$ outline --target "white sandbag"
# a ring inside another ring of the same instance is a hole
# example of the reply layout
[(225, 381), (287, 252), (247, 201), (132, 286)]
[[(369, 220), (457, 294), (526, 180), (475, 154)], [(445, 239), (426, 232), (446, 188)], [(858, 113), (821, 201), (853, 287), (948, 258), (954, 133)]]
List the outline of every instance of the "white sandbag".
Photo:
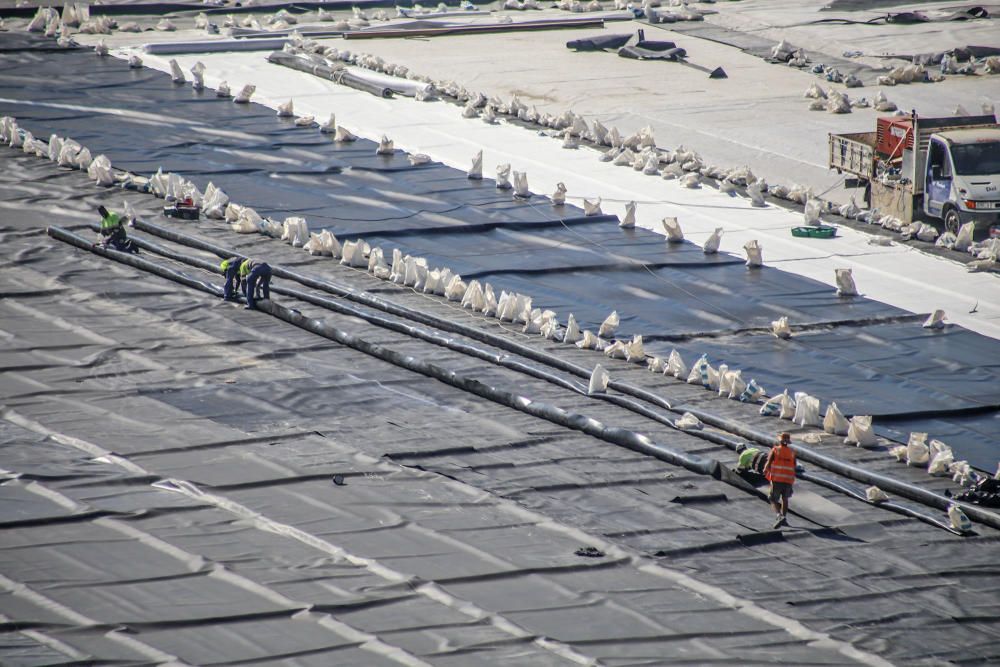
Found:
[(647, 358), (647, 369), (655, 373), (664, 373), (666, 368), (666, 362), (661, 357), (655, 356)]
[(857, 296), (858, 292), (852, 276), (852, 269), (835, 269), (835, 274), (837, 286), (837, 292), (838, 296)]
[(557, 184), (555, 192), (551, 196), (551, 200), (554, 206), (563, 206), (565, 203), (567, 189), (563, 182)]
[(954, 249), (960, 252), (966, 252), (971, 246), (973, 242), (973, 235), (975, 227), (975, 222), (968, 222), (961, 225), (958, 232), (956, 240), (954, 245)]
[(515, 313), (513, 321), (527, 323), (531, 317), (532, 307), (532, 297), (518, 293), (515, 296)]
[(460, 275), (454, 274), (447, 282), (444, 289), (444, 297), (450, 301), (462, 301), (467, 290), (467, 284), (462, 280)]
[(563, 340), (566, 343), (574, 344), (582, 339), (582, 333), (572, 312), (568, 317), (566, 329)]
[[(368, 244), (361, 239), (357, 239), (355, 242), (346, 241), (342, 244), (340, 264), (351, 267), (367, 269), (368, 261), (365, 255), (369, 248)], [(413, 287), (419, 291), (422, 287), (421, 280), (417, 279)], [(426, 277), (426, 265), (423, 265), (424, 272), (423, 277)]]
[(936, 309), (927, 318), (922, 325), (923, 328), (928, 328), (939, 329), (944, 327), (946, 316), (945, 311), (941, 309)]
[(583, 349), (598, 349), (600, 342), (598, 338), (593, 333), (588, 330), (584, 331), (581, 339), (575, 343), (576, 347)]
[(321, 124), (319, 129), (321, 133), (327, 134), (331, 134), (336, 132), (336, 117), (334, 113), (331, 113), (328, 119), (325, 123)]
[(617, 359), (626, 359), (625, 343), (621, 341), (615, 341), (603, 350), (604, 354), (610, 358)]
[(404, 273), (403, 285), (417, 288), (422, 287), (421, 273), (419, 269), (423, 268), (425, 274), (427, 268), (426, 259), (413, 257), (408, 254), (404, 259), (405, 272)]
[(186, 82), (185, 76), (176, 59), (171, 59), (169, 63), (171, 71), (171, 79), (174, 84), (182, 84)]
[(873, 485), (866, 489), (866, 497), (868, 501), (874, 504), (887, 501), (889, 500), (889, 496), (882, 490), (878, 487)]
[(747, 403), (755, 403), (763, 397), (766, 393), (763, 387), (758, 384), (755, 379), (751, 378), (742, 391), (736, 398), (739, 401)]
[(222, 219), (225, 215), (225, 209), (229, 202), (229, 197), (225, 192), (210, 182), (205, 192), (203, 204), (202, 212), (206, 217), (214, 219)]
[[(952, 449), (939, 441), (935, 440), (931, 442), (928, 470), (928, 474), (936, 476), (947, 476), (951, 475), (951, 467), (954, 462), (954, 455)], [(934, 447), (935, 443), (944, 446), (934, 451)]]
[(804, 223), (807, 225), (818, 226), (822, 224), (822, 221), (820, 216), (822, 209), (822, 205), (821, 201), (815, 198), (810, 198), (806, 203), (804, 210)]
[(624, 218), (620, 220), (619, 227), (626, 229), (632, 229), (635, 227), (636, 201), (631, 201), (626, 204), (626, 213)]
[(767, 399), (758, 411), (761, 416), (778, 416), (781, 411), (782, 403), (783, 399), (788, 397), (787, 388), (784, 393)]
[(635, 335), (631, 342), (625, 344), (624, 348), (626, 361), (630, 363), (644, 363), (646, 359), (643, 344), (643, 339), (641, 335)]
[(601, 199), (599, 196), (596, 201), (592, 202), (586, 199), (583, 200), (583, 205), (585, 216), (596, 216), (603, 215), (601, 208)]
[(958, 505), (952, 504), (948, 510), (948, 516), (951, 527), (957, 531), (964, 533), (971, 532), (972, 528), (972, 523)]
[(289, 99), (287, 102), (279, 104), (276, 110), (276, 114), (278, 117), (287, 118), (294, 116), (294, 109), (293, 100)]
[(927, 433), (911, 432), (907, 446), (907, 464), (914, 467), (923, 467), (927, 465), (929, 461), (929, 448), (926, 443)]
[(80, 145), (71, 140), (67, 139), (62, 145), (56, 160), (59, 167), (77, 168), (76, 158), (80, 150)]
[(256, 86), (252, 84), (246, 84), (233, 99), (233, 103), (244, 104), (249, 103), (250, 100), (256, 89)]
[(410, 154), (406, 157), (412, 166), (417, 166), (430, 163), (432, 160), (431, 156), (421, 153), (414, 154)]
[(317, 256), (330, 256), (329, 251), (324, 246), (319, 233), (310, 233), (310, 239), (303, 247), (310, 255)]
[(795, 392), (794, 396), (796, 405), (795, 413), (792, 421), (801, 426), (820, 426), (821, 422), (819, 414), (820, 403), (818, 398), (811, 396), (804, 392)]
[(48, 159), (53, 162), (57, 161), (63, 144), (63, 140), (55, 134), (51, 134), (49, 139), (47, 151)]
[(401, 251), (397, 248), (393, 249), (390, 275), (389, 280), (394, 283), (399, 284), (403, 284), (405, 273), (405, 262)]
[(512, 189), (512, 186), (510, 179), (511, 165), (508, 163), (497, 165), (496, 174), (496, 188), (502, 190)]
[(838, 210), (839, 215), (842, 217), (853, 219), (860, 213), (860, 209), (856, 204), (853, 196), (852, 196), (849, 203), (841, 206)]
[(691, 189), (696, 189), (700, 187), (701, 181), (701, 176), (696, 173), (688, 173), (680, 179), (680, 183), (683, 187)]
[(643, 174), (652, 176), (659, 175), (660, 170), (659, 167), (659, 158), (654, 154), (647, 155), (647, 157), (642, 169)]
[(472, 280), (467, 287), (466, 291), (461, 302), (461, 306), (466, 309), (470, 309), (476, 311), (481, 311), (484, 303), (484, 299), (482, 287), (478, 280)]
[(776, 320), (771, 322), (772, 330), (772, 334), (776, 337), (783, 339), (789, 339), (792, 335), (787, 316), (783, 316)]
[(558, 340), (559, 325), (554, 313), (552, 317), (544, 321), (540, 329), (540, 332), (543, 337), (549, 340)]
[(872, 426), (872, 419), (870, 415), (855, 415), (847, 425), (847, 437), (844, 438), (844, 445), (856, 445), (859, 447), (873, 447), (879, 444), (875, 436), (875, 430)]
[(204, 72), (206, 68), (202, 62), (198, 61), (190, 70), (192, 74), (192, 88), (199, 91), (204, 89)]
[(106, 156), (102, 154), (94, 158), (87, 170), (87, 173), (90, 178), (94, 179), (97, 185), (106, 187), (113, 185), (115, 181), (110, 161)]
[(571, 134), (570, 130), (566, 129), (563, 134), (562, 148), (567, 149), (579, 149), (579, 141), (576, 137)]
[(612, 337), (620, 324), (620, 318), (617, 311), (613, 311), (609, 316), (607, 316), (600, 326), (598, 333), (598, 336), (604, 338)]
[(691, 368), (686, 379), (686, 383), (697, 385), (702, 385), (702, 368), (708, 364), (707, 355), (702, 355), (694, 364)]
[(629, 149), (625, 149), (612, 160), (612, 164), (616, 166), (630, 166), (636, 161), (636, 156), (634, 152)]
[(260, 224), (262, 220), (253, 209), (247, 207), (241, 209), (238, 217), (230, 224), (231, 228), (234, 232), (248, 234), (255, 233), (259, 233), (261, 228)]
[(687, 367), (680, 354), (673, 348), (668, 357), (667, 363), (664, 370), (664, 374), (670, 375), (678, 379), (685, 380), (689, 372)]
[(732, 400), (739, 398), (747, 388), (747, 384), (742, 378), (742, 371), (738, 369), (734, 370), (726, 370), (725, 377), (726, 390), (723, 394), (722, 389), (723, 379), (720, 372), (720, 395), (723, 395)]
[(588, 395), (606, 393), (607, 388), (610, 378), (608, 373), (601, 364), (597, 364), (592, 372), (588, 385)]
[(498, 299), (497, 304), (496, 318), (502, 322), (506, 321), (513, 322), (516, 316), (516, 295), (501, 290), (501, 294)]
[(683, 233), (679, 224), (678, 218), (674, 217), (664, 217), (661, 222), (668, 242), (673, 243), (678, 243), (683, 242), (684, 238)]
[(727, 396), (730, 389), (731, 376), (729, 376), (729, 369), (728, 364), (719, 364), (719, 366), (717, 370), (719, 378), (717, 387), (718, 395), (723, 396)]
[(747, 256), (746, 266), (752, 268), (762, 266), (762, 247), (757, 239), (752, 239), (743, 246)]
[(874, 110), (885, 113), (895, 111), (897, 110), (897, 105), (887, 99), (883, 91), (879, 90), (875, 96), (873, 102), (873, 106)]
[(383, 135), (380, 140), (379, 145), (376, 150), (376, 155), (391, 156), (394, 152), (394, 141)]
[(703, 428), (701, 421), (696, 416), (689, 412), (686, 412), (674, 422), (675, 427), (682, 430), (699, 430)]
[(471, 180), (481, 180), (482, 178), (483, 150), (479, 150), (473, 158), (471, 166), (467, 173), (467, 178)]
[(823, 430), (827, 433), (844, 436), (848, 435), (850, 424), (846, 418), (839, 409), (835, 402), (831, 402), (826, 411), (823, 421)]
[(826, 100), (826, 91), (823, 90), (818, 83), (812, 82), (809, 86), (803, 96), (804, 97), (816, 100), (821, 99)]
[(526, 172), (513, 171), (514, 197), (526, 199), (531, 197), (531, 193), (528, 184)]
[(780, 401), (779, 418), (791, 421), (794, 417), (797, 409), (795, 399), (788, 395), (787, 388), (780, 397)]
[(703, 246), (703, 250), (704, 254), (714, 254), (718, 252), (721, 241), (721, 236), (723, 232), (723, 227), (716, 227), (715, 230), (705, 242)]

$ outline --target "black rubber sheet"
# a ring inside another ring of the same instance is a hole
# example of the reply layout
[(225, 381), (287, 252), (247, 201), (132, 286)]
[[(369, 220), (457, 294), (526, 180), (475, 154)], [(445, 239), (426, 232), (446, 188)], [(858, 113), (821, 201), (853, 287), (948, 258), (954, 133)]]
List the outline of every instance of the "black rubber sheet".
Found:
[[(999, 658), (994, 531), (964, 539), (808, 484), (797, 486), (790, 529), (781, 535), (767, 531), (773, 518), (762, 497), (492, 403), (253, 312), (52, 241), (43, 227), (91, 223), (95, 204), (128, 201), (146, 218), (155, 215), (163, 202), (137, 192), (95, 189), (82, 174), (0, 147), (0, 199), (19, 210), (0, 225), (4, 271), (0, 273), (0, 384), (5, 409), (0, 423), (0, 500), (9, 511), (0, 522), (0, 611), (6, 618), (0, 652), (4, 664), (120, 663), (271, 664), (378, 666), (391, 663), (377, 650), (380, 643), (434, 665), (564, 665), (589, 660), (609, 665), (853, 664), (841, 641), (899, 664), (986, 663)], [(705, 441), (554, 387), (354, 320), (299, 306), (359, 336), (474, 378), (627, 429), (637, 429), (670, 448), (731, 462), (736, 456)], [(172, 223), (211, 239), (258, 248), (270, 242), (269, 259), (362, 286), (374, 279), (284, 245), (234, 234), (221, 225)], [(776, 426), (751, 408), (613, 361), (619, 375), (767, 431)], [(946, 481), (891, 462), (885, 454), (836, 445), (839, 455), (940, 489)], [(396, 289), (392, 297), (446, 314), (449, 305)], [(592, 354), (552, 343), (552, 348), (580, 363), (592, 362)], [(586, 547), (597, 547), (604, 556), (579, 556)]]
[[(535, 307), (554, 309), (563, 321), (572, 312), (582, 327), (594, 330), (613, 309), (623, 317), (618, 336), (645, 335), (648, 351), (664, 356), (676, 347), (690, 366), (703, 353), (715, 365), (726, 363), (775, 393), (787, 388), (836, 402), (847, 414), (876, 414), (876, 427), (898, 436), (903, 426), (945, 438), (960, 457), (987, 471), (996, 469), (997, 451), (993, 436), (1000, 396), (1000, 342), (951, 326), (942, 331), (922, 330), (919, 317), (862, 297), (841, 298), (828, 286), (772, 268), (748, 271), (740, 258), (727, 255), (706, 256), (694, 244), (667, 245), (660, 236), (644, 230), (620, 231), (613, 218), (587, 219), (575, 206), (555, 207), (542, 195), (519, 201), (486, 179), (478, 183), (439, 163), (411, 166), (402, 152), (378, 157), (371, 141), (338, 144), (314, 129), (300, 128), (258, 105), (239, 105), (171, 83), (165, 73), (129, 69), (122, 61), (69, 51), (40, 59), (28, 53), (7, 55), (9, 66), (0, 81), (0, 98), (32, 100), (32, 104), (2, 103), (0, 112), (16, 116), (38, 136), (69, 136), (110, 158), (115, 167), (149, 175), (159, 167), (184, 174), (203, 187), (211, 180), (233, 199), (274, 217), (304, 215), (315, 232), (326, 227), (344, 241), (361, 237), (390, 255), (393, 248), (427, 258), (430, 267), (444, 267), (502, 289), (532, 295)], [(776, 340), (765, 330), (781, 315), (806, 328), (789, 341)], [(107, 115), (104, 109), (152, 115)]]

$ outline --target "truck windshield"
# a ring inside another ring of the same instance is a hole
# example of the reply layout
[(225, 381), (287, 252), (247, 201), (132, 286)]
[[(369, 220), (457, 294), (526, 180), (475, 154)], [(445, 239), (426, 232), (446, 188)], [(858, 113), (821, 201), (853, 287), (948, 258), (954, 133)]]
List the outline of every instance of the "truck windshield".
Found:
[(1000, 174), (1000, 141), (952, 145), (951, 150), (955, 172), (963, 175), (978, 176)]

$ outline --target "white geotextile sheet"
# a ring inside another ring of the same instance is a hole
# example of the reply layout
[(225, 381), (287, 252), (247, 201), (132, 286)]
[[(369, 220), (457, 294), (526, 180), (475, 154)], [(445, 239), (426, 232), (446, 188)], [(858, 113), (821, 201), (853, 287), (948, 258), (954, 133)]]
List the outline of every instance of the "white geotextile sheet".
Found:
[[(507, 123), (492, 126), (478, 119), (462, 119), (460, 106), (442, 102), (420, 102), (407, 98), (383, 99), (279, 66), (264, 66), (260, 54), (231, 53), (176, 57), (186, 71), (198, 60), (206, 64), (205, 81), (209, 88), (226, 79), (233, 88), (252, 82), (258, 87), (253, 101), (272, 107), (294, 98), (296, 112), (324, 118), (335, 112), (339, 123), (361, 136), (376, 141), (384, 134), (409, 153), (424, 153), (456, 169), (467, 170), (476, 151), (484, 150), (484, 173), (491, 174), (496, 164), (509, 163), (516, 169), (527, 172), (532, 191), (547, 196), (559, 182), (566, 183), (569, 201), (580, 206), (583, 198), (602, 198), (604, 211), (624, 216), (626, 202), (638, 201), (636, 223), (662, 234), (661, 218), (676, 215), (688, 240), (701, 245), (718, 226), (725, 230), (720, 250), (742, 256), (743, 245), (752, 238), (761, 241), (765, 263), (793, 274), (805, 276), (835, 287), (835, 268), (851, 268), (859, 290), (864, 296), (921, 314), (944, 308), (949, 321), (1000, 340), (1000, 279), (993, 274), (969, 274), (962, 264), (899, 244), (889, 247), (869, 245), (871, 235), (843, 227), (834, 240), (792, 238), (789, 229), (802, 223), (802, 214), (771, 206), (765, 209), (752, 208), (748, 199), (727, 196), (713, 189), (688, 190), (676, 183), (598, 161), (593, 149), (563, 150), (559, 141)], [(170, 60), (149, 55), (144, 63), (168, 73)], [(538, 200), (538, 206), (548, 209), (548, 204)]]

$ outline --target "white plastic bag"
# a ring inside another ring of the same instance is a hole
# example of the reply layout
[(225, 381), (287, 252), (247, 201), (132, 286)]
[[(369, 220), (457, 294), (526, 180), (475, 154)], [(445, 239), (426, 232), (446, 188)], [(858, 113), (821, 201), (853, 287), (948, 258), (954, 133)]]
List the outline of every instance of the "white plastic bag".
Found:
[(631, 342), (625, 344), (625, 360), (631, 363), (645, 363), (645, 355), (643, 343), (643, 339), (641, 335), (635, 335)]
[(746, 385), (742, 392), (736, 397), (739, 401), (747, 403), (755, 403), (766, 393), (763, 387), (757, 384), (756, 380), (752, 378)]
[(664, 373), (683, 380), (688, 376), (688, 369), (680, 354), (675, 350), (671, 350)]
[(859, 447), (873, 447), (877, 446), (878, 442), (872, 426), (872, 416), (853, 416), (849, 422), (845, 439), (845, 444), (854, 444)]
[(707, 355), (702, 355), (694, 364), (691, 368), (686, 380), (688, 384), (702, 385), (703, 368), (708, 366)]
[(229, 202), (229, 198), (225, 192), (210, 182), (205, 192), (202, 212), (206, 217), (214, 219), (223, 219), (226, 207)]
[(394, 151), (394, 141), (383, 135), (380, 140), (379, 145), (376, 150), (376, 155), (389, 156), (393, 155)]
[(294, 109), (293, 100), (289, 98), (288, 102), (282, 103), (277, 106), (276, 115), (279, 117), (286, 118), (294, 116)]
[(512, 187), (509, 179), (511, 170), (511, 164), (502, 164), (497, 166), (496, 188), (502, 190), (511, 189)]
[(762, 416), (778, 416), (781, 412), (783, 400), (788, 397), (788, 392), (786, 388), (783, 393), (769, 398), (764, 402), (759, 410), (759, 414)]
[(575, 343), (582, 339), (582, 334), (573, 314), (571, 313), (568, 318), (566, 330), (563, 340), (566, 343), (574, 344)]
[(823, 422), (823, 430), (827, 433), (844, 436), (848, 434), (850, 424), (846, 418), (839, 409), (835, 402), (831, 402), (826, 411)]
[(171, 78), (173, 83), (178, 84), (182, 84), (186, 82), (185, 76), (176, 59), (171, 59), (169, 63), (171, 71)]
[(683, 242), (684, 238), (683, 233), (679, 224), (678, 218), (674, 217), (664, 217), (662, 220), (662, 225), (666, 236), (667, 242), (674, 243), (678, 243)]
[(796, 404), (794, 399), (788, 395), (787, 388), (780, 397), (780, 403), (779, 418), (792, 421), (796, 413)]
[(450, 301), (462, 301), (467, 290), (467, 284), (462, 280), (460, 275), (455, 274), (445, 283), (444, 296)]
[(599, 345), (599, 339), (595, 336), (589, 330), (585, 330), (581, 339), (576, 342), (576, 346), (581, 349), (597, 349)]

